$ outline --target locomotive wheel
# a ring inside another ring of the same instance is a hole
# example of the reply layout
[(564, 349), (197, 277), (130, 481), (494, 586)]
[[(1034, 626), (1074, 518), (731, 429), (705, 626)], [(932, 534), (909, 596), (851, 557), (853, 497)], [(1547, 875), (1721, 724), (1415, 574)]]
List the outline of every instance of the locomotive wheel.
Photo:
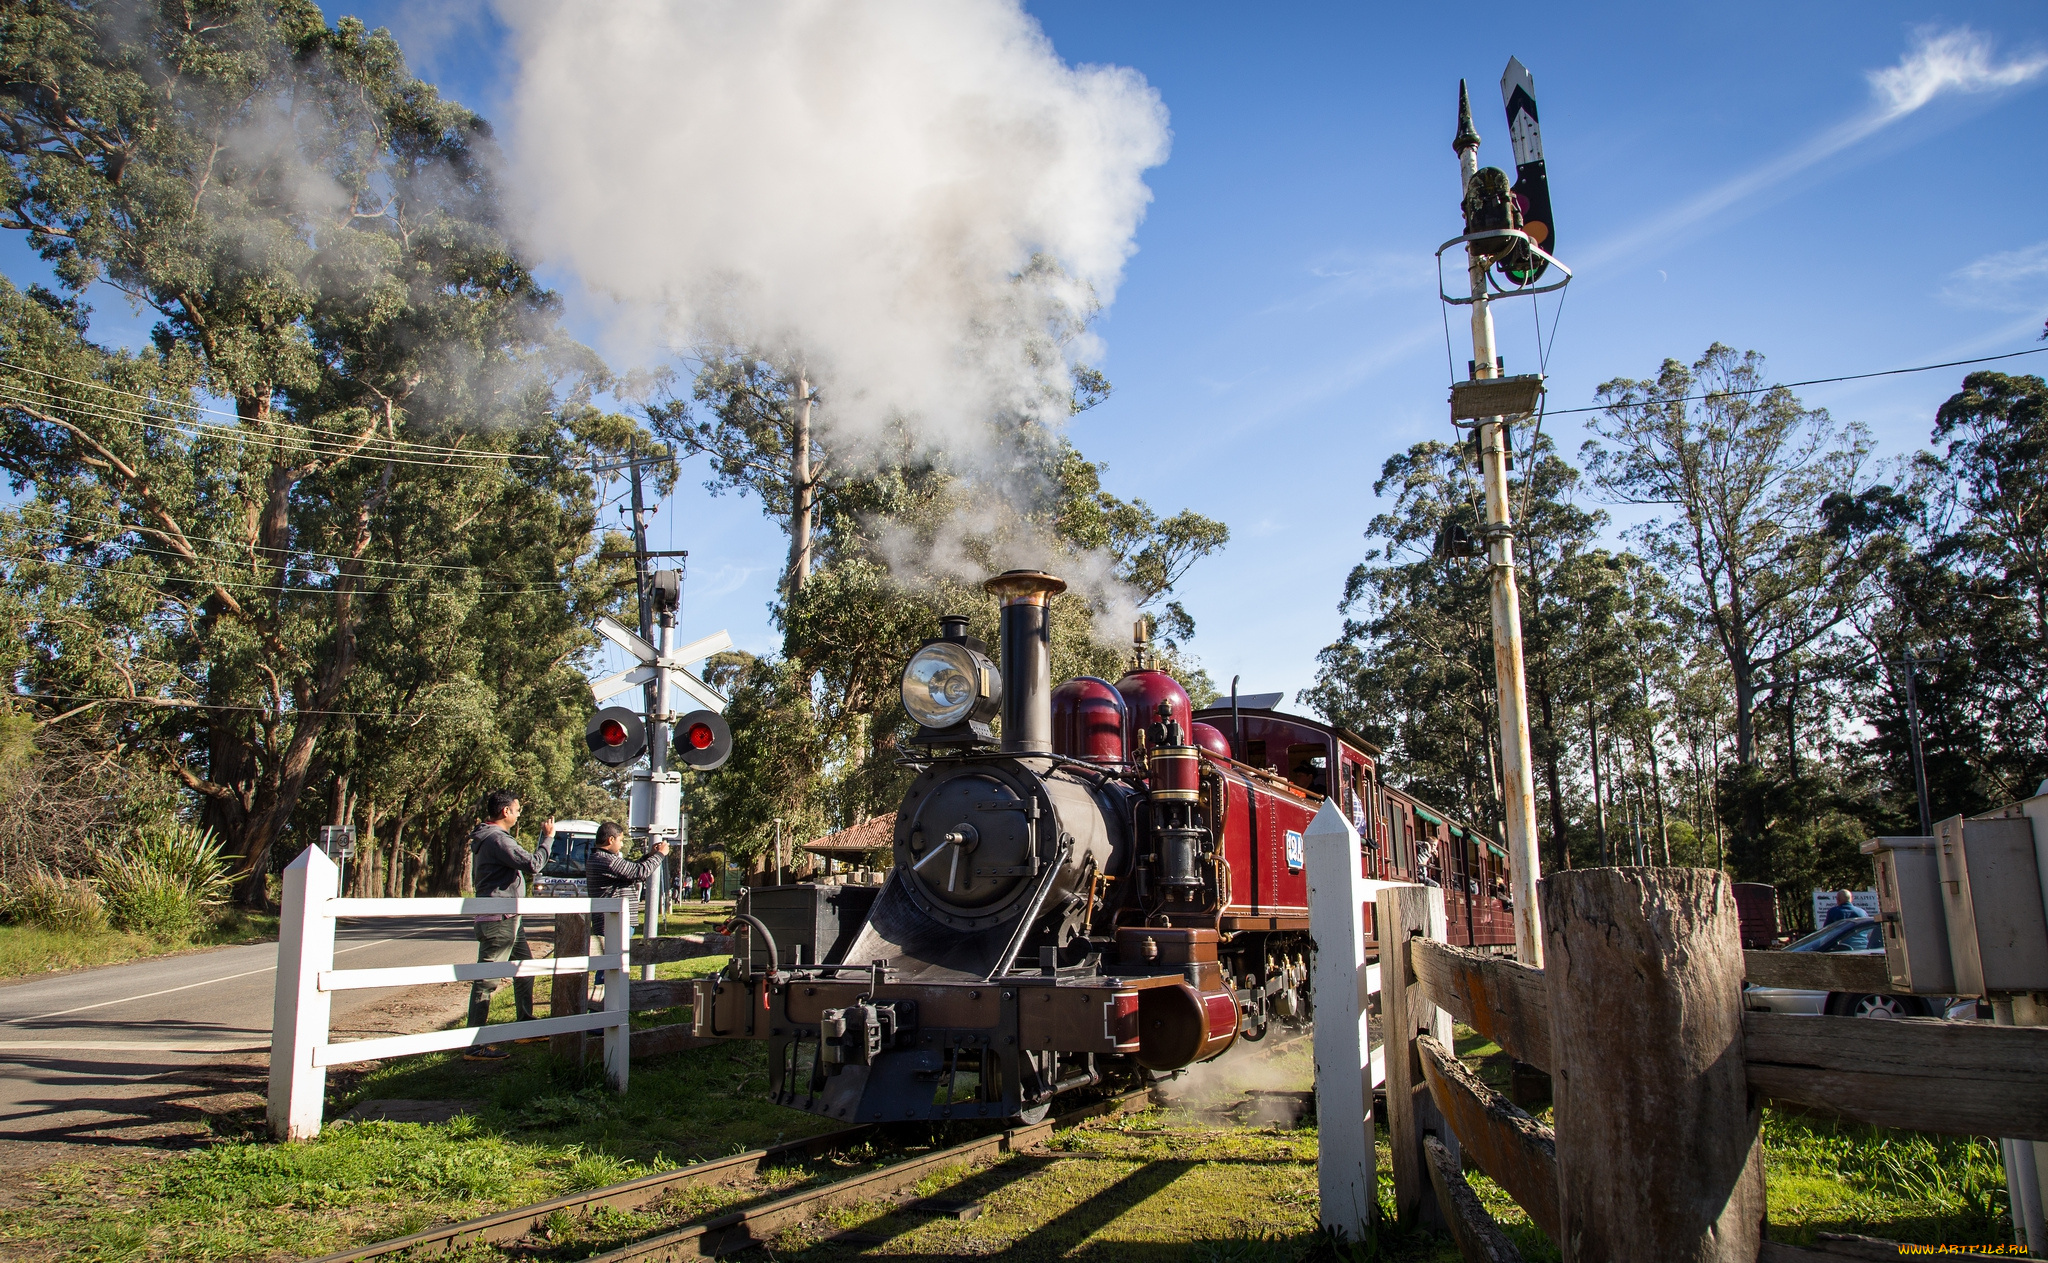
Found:
[(1010, 1117), (1009, 1122), (1010, 1126), (1029, 1126), (1043, 1121), (1050, 1114), (1051, 1100), (1039, 1105), (1022, 1110)]

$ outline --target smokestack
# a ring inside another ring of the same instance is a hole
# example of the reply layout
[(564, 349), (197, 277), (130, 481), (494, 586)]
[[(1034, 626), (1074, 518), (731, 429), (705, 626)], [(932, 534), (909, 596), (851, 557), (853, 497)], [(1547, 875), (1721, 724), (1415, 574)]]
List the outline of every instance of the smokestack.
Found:
[(1067, 589), (1064, 581), (1044, 572), (1013, 569), (987, 581), (984, 589), (1002, 599), (1000, 649), (1003, 681), (1001, 750), (1015, 754), (1044, 754), (1052, 752), (1049, 598)]

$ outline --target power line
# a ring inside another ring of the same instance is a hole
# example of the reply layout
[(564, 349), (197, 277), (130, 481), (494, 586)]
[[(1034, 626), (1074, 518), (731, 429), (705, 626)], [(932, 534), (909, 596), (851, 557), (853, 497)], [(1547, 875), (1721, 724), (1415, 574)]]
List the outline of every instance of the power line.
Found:
[[(0, 360), (0, 368), (34, 374), (51, 380), (145, 401), (154, 401), (159, 397), (124, 390), (100, 383), (70, 378), (41, 369)], [(389, 442), (425, 452), (459, 453), (466, 455), (478, 455), (472, 450), (413, 443), (394, 439)], [(193, 411), (226, 418), (238, 422), (244, 421), (239, 413), (191, 403)], [(325, 430), (311, 426), (302, 426), (310, 432), (342, 440), (353, 440), (356, 436), (349, 431)], [(546, 460), (543, 456), (513, 453), (497, 454), (506, 459)]]
[(267, 706), (210, 703), (180, 698), (120, 697), (104, 697), (39, 693), (7, 693), (6, 697), (12, 700), (46, 702), (70, 702), (142, 705), (160, 709), (196, 709), (288, 715), (318, 715), (396, 719), (401, 717), (398, 712), (303, 709), (293, 708), (278, 712)]
[[(1697, 395), (1646, 399), (1639, 402), (1650, 404), (1695, 401), (1721, 396), (1746, 395), (1819, 384), (1827, 384), (1922, 372), (1998, 361), (2048, 351), (2048, 346), (1990, 356), (1918, 366), (1792, 382), (1739, 390), (1715, 391)], [(1603, 411), (1616, 405), (1603, 404), (1577, 408), (1550, 410), (1548, 415), (1561, 415)]]
[[(0, 563), (48, 565), (91, 570), (117, 577), (149, 582), (181, 582), (249, 591), (289, 594), (320, 595), (332, 594), (334, 589), (311, 586), (286, 586), (250, 583), (199, 576), (186, 576), (163, 574), (144, 574), (115, 570), (103, 565), (0, 553)], [(539, 585), (517, 588), (476, 590), (473, 595), (516, 595), (542, 592), (563, 593), (560, 582), (553, 585)], [(379, 583), (399, 583), (407, 580), (394, 576), (364, 576)], [(180, 554), (159, 554), (186, 561)]]
[[(475, 563), (428, 563), (395, 559), (359, 558), (291, 549), (287, 550), (295, 557), (417, 569), (460, 571), (466, 572), (484, 570), (486, 566)], [(121, 533), (160, 533), (145, 525), (124, 523), (119, 519), (48, 509), (53, 516), (117, 527)], [(212, 544), (232, 548), (255, 548), (260, 546), (250, 541), (235, 541), (209, 537), (185, 535), (186, 542)], [(128, 546), (126, 551), (148, 553), (188, 560), (177, 552)], [(80, 532), (57, 529), (55, 533), (72, 539), (90, 542), (90, 537)], [(217, 561), (223, 564), (238, 564), (234, 559), (200, 557), (199, 561)], [(24, 529), (41, 530), (24, 522)]]
[[(42, 400), (10, 397), (0, 388), (0, 402), (27, 409), (46, 409), (119, 422), (143, 429), (152, 429), (196, 438), (216, 437), (280, 451), (291, 450), (324, 456), (438, 468), (469, 470), (499, 468), (496, 463), (513, 455), (465, 449), (438, 449), (460, 453), (464, 459), (417, 460), (391, 454), (383, 449), (404, 450), (404, 446), (373, 438), (346, 446), (311, 440), (298, 440), (262, 435), (223, 426), (202, 426), (189, 429), (179, 423), (162, 421), (143, 413), (63, 401), (44, 392), (11, 387), (22, 394), (43, 396)], [(521, 456), (525, 459), (546, 459)]]

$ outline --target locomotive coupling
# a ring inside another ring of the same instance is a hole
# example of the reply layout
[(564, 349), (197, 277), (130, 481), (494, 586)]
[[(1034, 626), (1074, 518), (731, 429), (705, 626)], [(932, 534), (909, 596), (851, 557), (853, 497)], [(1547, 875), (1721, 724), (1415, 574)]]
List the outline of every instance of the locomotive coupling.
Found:
[(851, 1006), (826, 1009), (821, 1013), (819, 1027), (822, 1060), (826, 1074), (838, 1074), (846, 1065), (871, 1065), (882, 1051), (907, 1046), (917, 1027), (915, 1000), (899, 1000), (889, 1003), (876, 1003), (868, 998)]

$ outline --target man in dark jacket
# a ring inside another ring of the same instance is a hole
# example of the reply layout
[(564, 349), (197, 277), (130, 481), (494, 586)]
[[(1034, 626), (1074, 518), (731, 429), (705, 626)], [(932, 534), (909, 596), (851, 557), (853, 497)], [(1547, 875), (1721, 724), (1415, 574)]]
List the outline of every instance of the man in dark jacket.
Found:
[[(653, 848), (654, 854), (636, 863), (623, 858), (625, 831), (617, 822), (605, 821), (600, 825), (588, 854), (586, 869), (588, 892), (590, 898), (609, 898), (635, 894), (653, 875), (670, 848), (666, 841), (657, 841)], [(597, 942), (601, 936), (602, 918), (593, 918), (592, 941)]]
[(653, 848), (654, 854), (636, 863), (624, 859), (622, 854), (625, 830), (614, 821), (605, 821), (599, 827), (587, 861), (588, 894), (592, 898), (607, 898), (635, 894), (655, 872), (660, 863), (660, 858), (668, 855), (671, 846), (665, 841), (657, 841)]
[[(484, 820), (470, 834), (474, 891), (478, 898), (514, 898), (524, 896), (527, 874), (538, 876), (543, 861), (520, 846), (513, 836), (523, 805), (510, 790), (500, 789), (485, 795)], [(518, 914), (485, 914), (475, 917), (475, 929), (479, 944), (479, 962), (519, 961), (532, 959)], [(491, 996), (503, 980), (482, 978), (473, 982), (467, 1024), (479, 1028), (487, 1023)], [(532, 978), (514, 978), (516, 1016), (519, 1021), (534, 1020)], [(495, 1060), (510, 1056), (506, 1050), (495, 1044), (473, 1047), (464, 1057), (470, 1060)], [(541, 826), (541, 848), (544, 852), (554, 828), (551, 818)]]

